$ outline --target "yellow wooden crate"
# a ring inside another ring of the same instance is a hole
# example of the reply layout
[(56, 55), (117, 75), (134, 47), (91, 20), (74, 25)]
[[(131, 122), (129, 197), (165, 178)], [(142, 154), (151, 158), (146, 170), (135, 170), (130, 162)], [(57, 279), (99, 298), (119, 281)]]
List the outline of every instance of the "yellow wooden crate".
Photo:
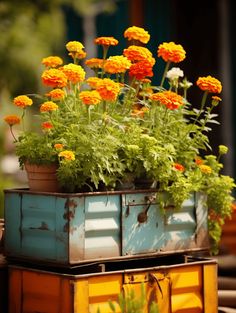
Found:
[(118, 262), (108, 262), (97, 266), (102, 272), (90, 272), (89, 266), (72, 269), (65, 274), (65, 268), (60, 272), (39, 269), (13, 265), (9, 265), (9, 313), (31, 313), (35, 312), (52, 313), (97, 313), (99, 308), (101, 313), (113, 313), (107, 301), (112, 301), (116, 308), (116, 313), (120, 312), (118, 302), (118, 295), (122, 292), (126, 295), (133, 289), (138, 300), (140, 296), (141, 290), (144, 286), (146, 297), (146, 303), (143, 313), (148, 313), (152, 301), (157, 302), (160, 313), (217, 313), (217, 265), (216, 261), (211, 259), (195, 258), (178, 255), (175, 256), (159, 258), (135, 259), (131, 261)]

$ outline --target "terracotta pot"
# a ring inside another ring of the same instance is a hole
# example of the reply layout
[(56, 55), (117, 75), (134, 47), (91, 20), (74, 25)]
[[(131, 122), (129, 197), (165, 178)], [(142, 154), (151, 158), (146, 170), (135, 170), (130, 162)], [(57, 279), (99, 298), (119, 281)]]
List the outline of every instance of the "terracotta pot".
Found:
[(57, 165), (51, 164), (53, 165), (37, 165), (33, 164), (25, 163), (25, 169), (27, 174), (29, 187), (31, 191), (40, 191), (53, 192), (57, 192), (60, 190), (59, 185), (56, 174), (57, 169)]

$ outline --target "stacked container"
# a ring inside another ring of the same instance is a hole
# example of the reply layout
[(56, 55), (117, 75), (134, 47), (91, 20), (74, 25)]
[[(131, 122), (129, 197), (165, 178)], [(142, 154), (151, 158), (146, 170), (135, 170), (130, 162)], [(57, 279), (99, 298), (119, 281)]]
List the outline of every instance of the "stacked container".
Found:
[(207, 210), (205, 206), (204, 195), (194, 194), (184, 202), (180, 211), (169, 205), (162, 210), (157, 200), (157, 189), (69, 194), (63, 193), (42, 193), (15, 189), (5, 191), (5, 252), (9, 265), (9, 313), (59, 313), (97, 313), (99, 308), (101, 313), (112, 313), (108, 301), (113, 301), (119, 313), (120, 311), (117, 301), (119, 293), (127, 294), (133, 288), (136, 295), (140, 293), (141, 286), (145, 286), (146, 294), (146, 304), (145, 313), (149, 312), (151, 301), (157, 302), (160, 312), (193, 313), (197, 312), (213, 313), (217, 312), (217, 269), (215, 260), (191, 257), (190, 252), (208, 250)]

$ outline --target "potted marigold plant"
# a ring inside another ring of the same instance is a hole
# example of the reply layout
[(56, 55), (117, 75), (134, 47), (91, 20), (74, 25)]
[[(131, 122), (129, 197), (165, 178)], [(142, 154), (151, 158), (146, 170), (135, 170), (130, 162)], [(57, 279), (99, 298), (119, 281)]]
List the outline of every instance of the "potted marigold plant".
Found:
[[(74, 192), (89, 190), (115, 189), (128, 177), (134, 181), (141, 178), (148, 178), (158, 190), (161, 205), (165, 207), (165, 199), (160, 192), (167, 192), (176, 208), (180, 208), (184, 200), (193, 192), (204, 192), (208, 200), (210, 233), (215, 242), (219, 242), (221, 226), (225, 218), (231, 215), (232, 191), (235, 186), (233, 178), (221, 174), (220, 155), (227, 153), (227, 147), (220, 145), (218, 155), (207, 154), (211, 149), (208, 136), (210, 123), (216, 123), (217, 113), (213, 113), (221, 101), (222, 83), (213, 76), (199, 77), (195, 85), (202, 94), (202, 101), (199, 110), (187, 101), (187, 91), (193, 84), (187, 81), (182, 70), (170, 65), (182, 62), (187, 54), (182, 46), (173, 42), (164, 42), (157, 47), (157, 57), (162, 59), (166, 64), (159, 86), (152, 86), (153, 68), (156, 60), (151, 51), (144, 46), (150, 39), (148, 32), (141, 28), (133, 26), (124, 31), (124, 36), (131, 44), (117, 56), (108, 56), (108, 52), (112, 51), (112, 46), (118, 45), (118, 40), (112, 37), (100, 37), (95, 39), (95, 44), (103, 46), (103, 58), (87, 59), (83, 44), (77, 41), (71, 41), (66, 44), (66, 48), (73, 62), (63, 65), (63, 60), (57, 56), (50, 56), (43, 59), (42, 64), (46, 67), (41, 76), (43, 85), (49, 89), (43, 96), (35, 95), (41, 100), (39, 115), (42, 131), (37, 133), (23, 131), (17, 139), (13, 132), (13, 128), (16, 124), (23, 123), (27, 109), (32, 103), (33, 95), (20, 95), (13, 100), (14, 104), (22, 109), (22, 116), (6, 116), (5, 120), (9, 125), (14, 138), (21, 168), (29, 164), (46, 165), (53, 164), (56, 168), (56, 174), (61, 191)], [(85, 59), (84, 63), (94, 71), (94, 76), (86, 77), (86, 72), (81, 63)], [(168, 85), (168, 89), (164, 89), (164, 82)]]

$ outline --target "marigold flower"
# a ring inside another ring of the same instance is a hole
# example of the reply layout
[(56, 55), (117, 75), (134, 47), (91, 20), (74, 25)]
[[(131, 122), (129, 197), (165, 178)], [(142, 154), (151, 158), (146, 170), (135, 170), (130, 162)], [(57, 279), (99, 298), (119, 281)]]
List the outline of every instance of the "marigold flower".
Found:
[(231, 207), (232, 211), (236, 211), (236, 203), (232, 202)]
[(79, 65), (71, 63), (70, 64), (64, 65), (61, 69), (66, 76), (68, 80), (75, 84), (75, 83), (82, 82), (85, 78), (85, 72), (83, 68)]
[(217, 106), (219, 103), (220, 102), (223, 100), (219, 97), (217, 96), (212, 96), (212, 104), (213, 106)]
[(87, 54), (85, 51), (82, 51), (78, 52), (71, 52), (67, 54), (72, 57), (74, 59), (80, 59), (80, 60), (85, 58)]
[(118, 45), (119, 41), (118, 43), (118, 40), (113, 37), (99, 37), (94, 40), (95, 44), (106, 46), (114, 46)]
[(65, 151), (61, 151), (59, 154), (59, 157), (63, 158), (68, 161), (73, 161), (75, 160), (75, 156), (74, 152), (73, 152), (69, 150), (63, 150)]
[(19, 107), (24, 108), (28, 106), (31, 106), (33, 103), (32, 99), (25, 95), (21, 95), (16, 97), (15, 97), (13, 101), (14, 104)]
[(96, 89), (99, 83), (102, 79), (97, 77), (89, 77), (86, 81), (89, 86), (94, 89)]
[(202, 173), (207, 174), (211, 174), (212, 172), (212, 170), (210, 166), (202, 164), (200, 164), (199, 167)]
[(49, 69), (44, 71), (41, 77), (44, 85), (49, 86), (54, 88), (61, 87), (65, 87), (67, 84), (67, 78), (66, 76), (61, 70), (57, 69)]
[(63, 97), (64, 99), (65, 93), (62, 89), (54, 89), (52, 90), (48, 93), (45, 95), (53, 99), (54, 100), (61, 100)]
[(49, 130), (53, 128), (53, 126), (51, 122), (43, 122), (41, 125), (42, 129), (47, 130)]
[(85, 62), (86, 65), (91, 68), (102, 68), (104, 60), (103, 62), (103, 59), (97, 58), (90, 58), (92, 59), (87, 59)]
[(54, 148), (57, 150), (60, 150), (64, 147), (63, 144), (59, 143), (55, 143), (57, 144), (54, 144)]
[(185, 169), (186, 168), (182, 165), (178, 163), (174, 163), (173, 166), (173, 168), (181, 172), (183, 172)]
[(203, 164), (203, 160), (201, 158), (197, 157), (195, 159), (195, 164), (198, 165), (202, 165)]
[(228, 152), (228, 147), (224, 145), (219, 145), (218, 150), (219, 148), (219, 154), (224, 155), (222, 154), (227, 154)]
[(186, 53), (182, 46), (180, 44), (176, 44), (173, 42), (168, 42), (170, 43), (163, 42), (165, 43), (160, 44), (157, 51), (158, 57), (162, 57), (162, 59), (166, 62), (171, 62), (178, 63), (184, 60), (186, 56)]
[(8, 115), (4, 117), (4, 121), (10, 126), (17, 125), (15, 124), (20, 124), (20, 119), (21, 121), (20, 117), (19, 117), (16, 115)]
[(95, 105), (101, 102), (102, 99), (100, 95), (97, 90), (93, 90), (91, 91), (81, 91), (79, 95), (80, 100), (85, 104), (88, 105)]
[(150, 40), (150, 36), (149, 33), (142, 28), (134, 26), (127, 28), (124, 33), (124, 37), (128, 39), (129, 40), (137, 40), (145, 44)]
[(147, 60), (153, 65), (155, 64), (155, 60), (150, 50), (149, 50), (145, 47), (144, 47), (132, 45), (125, 49), (124, 48), (123, 53), (130, 61), (135, 62), (140, 61)]
[(209, 75), (206, 77), (199, 77), (196, 83), (199, 88), (204, 91), (206, 91), (210, 93), (221, 93), (222, 89), (222, 85), (220, 81), (217, 79)]
[(112, 56), (107, 59), (104, 65), (104, 69), (106, 73), (107, 72), (111, 74), (122, 73), (126, 72), (126, 70), (130, 68), (131, 64), (131, 61), (126, 58), (126, 57), (122, 55), (120, 56)]
[(146, 76), (151, 77), (153, 76), (152, 65), (148, 60), (142, 60), (144, 61), (140, 61), (131, 65), (129, 72), (129, 75), (134, 77), (138, 80), (141, 80), (145, 78)]
[(78, 41), (69, 41), (66, 45), (66, 49), (70, 52), (80, 52), (84, 49), (84, 45), (80, 42)]
[(100, 81), (97, 87), (97, 91), (98, 91), (102, 99), (108, 101), (114, 101), (116, 100), (120, 90), (120, 85), (112, 80), (108, 78), (105, 78)]
[(157, 101), (166, 106), (168, 109), (173, 110), (177, 109), (181, 106), (183, 105), (183, 99), (181, 96), (174, 92), (170, 91), (162, 91), (164, 92), (153, 93), (149, 98), (154, 101)]
[(41, 63), (47, 67), (51, 67), (54, 68), (58, 66), (63, 64), (63, 60), (60, 57), (56, 56), (48, 56), (50, 57), (43, 58)]
[(134, 117), (139, 117), (143, 118), (145, 114), (145, 113), (149, 111), (149, 108), (145, 107), (144, 107), (140, 109), (135, 109), (131, 112), (131, 116)]
[(40, 107), (40, 112), (47, 112), (56, 111), (58, 109), (58, 105), (55, 103), (51, 101), (47, 101), (43, 103)]

